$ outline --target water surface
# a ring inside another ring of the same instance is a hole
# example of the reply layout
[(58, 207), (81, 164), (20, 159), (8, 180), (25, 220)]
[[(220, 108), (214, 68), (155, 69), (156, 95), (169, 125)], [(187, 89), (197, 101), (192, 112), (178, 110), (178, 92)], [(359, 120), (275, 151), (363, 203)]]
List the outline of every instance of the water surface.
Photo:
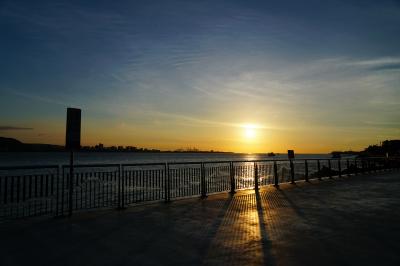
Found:
[[(75, 162), (79, 164), (91, 164), (120, 163), (124, 164), (129, 163), (153, 163), (176, 162), (211, 161), (240, 160), (282, 159), (287, 159), (287, 154), (278, 155), (274, 157), (269, 157), (265, 154), (249, 154), (227, 153), (140, 153), (118, 152), (79, 152), (75, 154)], [(69, 161), (69, 153), (65, 152), (0, 152), (0, 166), (27, 165), (40, 165), (67, 164)], [(331, 154), (299, 154), (295, 157), (299, 159), (306, 158), (329, 158)]]

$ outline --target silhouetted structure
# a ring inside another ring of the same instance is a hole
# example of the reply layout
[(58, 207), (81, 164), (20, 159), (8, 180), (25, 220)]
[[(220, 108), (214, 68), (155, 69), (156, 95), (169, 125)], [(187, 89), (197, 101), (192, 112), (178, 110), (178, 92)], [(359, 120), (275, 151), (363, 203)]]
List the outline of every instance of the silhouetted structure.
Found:
[(349, 155), (370, 156), (386, 156), (387, 153), (390, 156), (400, 156), (400, 140), (386, 140), (381, 143), (381, 145), (371, 145), (366, 148), (362, 151), (359, 152), (355, 151), (334, 151), (330, 153), (334, 156), (334, 157), (339, 158), (341, 154)]
[(399, 156), (400, 154), (400, 140), (384, 140), (381, 145), (371, 145), (362, 152), (363, 155), (374, 156), (385, 156), (387, 152), (388, 156)]
[(294, 182), (300, 180), (304, 180), (308, 182), (310, 178), (341, 177), (396, 168), (400, 168), (400, 158), (375, 158), (332, 159), (320, 158), (292, 160), (217, 161), (199, 162), (114, 164), (79, 164), (74, 167), (74, 172), (71, 176), (70, 165), (40, 165), (8, 167), (0, 167), (0, 218), (23, 217), (41, 215), (49, 215), (58, 216), (80, 210), (109, 207), (124, 208), (130, 205), (144, 202), (163, 201), (167, 202), (180, 198), (197, 196), (204, 198), (210, 193), (229, 192), (233, 195), (236, 190), (247, 189), (254, 189), (273, 184), (278, 187), (280, 183)]

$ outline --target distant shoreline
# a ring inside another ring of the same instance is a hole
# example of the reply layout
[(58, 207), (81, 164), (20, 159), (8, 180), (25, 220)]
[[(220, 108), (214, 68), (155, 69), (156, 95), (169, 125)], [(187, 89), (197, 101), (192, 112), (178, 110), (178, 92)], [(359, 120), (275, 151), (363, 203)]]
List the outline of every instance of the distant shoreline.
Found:
[[(112, 146), (106, 147), (101, 144), (94, 146), (82, 146), (79, 152), (98, 153), (117, 153), (115, 152), (124, 153), (182, 153), (205, 154), (248, 154), (246, 153), (239, 153), (227, 151), (207, 150), (198, 150), (194, 148), (171, 150), (161, 150), (157, 149), (141, 148), (133, 146)], [(0, 137), (0, 152), (68, 152), (64, 146), (51, 144), (38, 144), (24, 143), (16, 139), (12, 138), (8, 138)], [(276, 154), (272, 152), (264, 153), (253, 153), (256, 154), (267, 154), (272, 157)]]
[[(246, 153), (227, 152), (219, 151), (214, 152), (208, 151), (121, 151), (115, 150), (117, 151), (101, 150), (79, 150), (75, 152), (88, 153), (138, 153), (142, 154), (149, 153), (182, 153), (191, 154), (189, 153), (196, 154), (247, 154), (249, 153)], [(64, 152), (66, 153), (70, 151), (63, 149), (61, 150), (0, 150), (0, 153), (15, 152), (29, 152), (27, 153), (44, 152), (48, 153), (55, 152)], [(254, 154), (267, 154), (265, 153), (251, 153)]]

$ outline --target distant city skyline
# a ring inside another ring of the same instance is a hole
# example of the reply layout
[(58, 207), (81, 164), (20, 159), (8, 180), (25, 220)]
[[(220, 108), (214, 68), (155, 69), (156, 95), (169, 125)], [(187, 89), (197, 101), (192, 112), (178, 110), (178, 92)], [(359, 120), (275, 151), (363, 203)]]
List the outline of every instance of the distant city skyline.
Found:
[(400, 3), (396, 1), (219, 1), (119, 1), (115, 3), (107, 1), (4, 1), (0, 5), (0, 27), (2, 34), (0, 45), (0, 136), (15, 138), (27, 143), (45, 143), (63, 145), (65, 140), (66, 107), (82, 108), (82, 146), (91, 146), (101, 143), (107, 146), (137, 146), (151, 149), (172, 150), (185, 147), (195, 147), (200, 150), (214, 150), (238, 152), (286, 152), (289, 148), (301, 153), (322, 153), (337, 150), (359, 150), (387, 139), (400, 139)]

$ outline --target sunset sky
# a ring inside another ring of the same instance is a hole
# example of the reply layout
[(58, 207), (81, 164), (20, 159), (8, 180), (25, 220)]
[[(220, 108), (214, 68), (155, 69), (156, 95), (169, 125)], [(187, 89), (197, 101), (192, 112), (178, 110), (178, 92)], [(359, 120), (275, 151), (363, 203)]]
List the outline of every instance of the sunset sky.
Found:
[(316, 153), (350, 149), (357, 150), (386, 139), (400, 139), (400, 1), (221, 1), (217, 0), (197, 1), (127, 1), (4, 1), (0, 2), (0, 136), (16, 138), (24, 142), (64, 144), (66, 107), (82, 108), (82, 145), (93, 145), (100, 142), (106, 145), (129, 145), (152, 148), (171, 149), (194, 147), (204, 150), (217, 150), (241, 152), (283, 152), (290, 149), (306, 153)]

